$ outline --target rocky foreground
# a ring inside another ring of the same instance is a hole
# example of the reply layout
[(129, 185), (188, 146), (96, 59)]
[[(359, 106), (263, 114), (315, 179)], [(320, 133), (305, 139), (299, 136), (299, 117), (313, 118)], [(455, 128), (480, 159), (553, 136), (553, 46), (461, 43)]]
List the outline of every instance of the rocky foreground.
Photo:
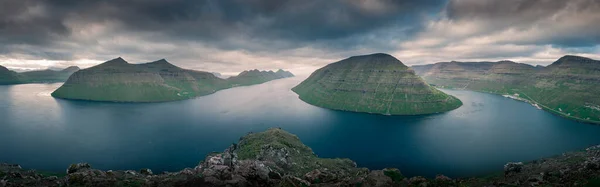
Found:
[(177, 172), (167, 172), (155, 175), (150, 169), (143, 169), (139, 171), (103, 171), (94, 169), (88, 164), (84, 163), (74, 164), (68, 167), (65, 174), (58, 175), (22, 169), (19, 165), (5, 164), (0, 164), (0, 187), (9, 186), (274, 186), (289, 187), (312, 186), (360, 186), (364, 187), (373, 186), (595, 186), (600, 185), (600, 146), (592, 147), (582, 151), (564, 154), (553, 158), (542, 159), (527, 163), (507, 163), (503, 172), (489, 176), (473, 178), (453, 179), (440, 175), (432, 179), (421, 177), (405, 178), (398, 169), (370, 170), (363, 168), (358, 168), (353, 161), (346, 159), (332, 159), (318, 158), (309, 147), (301, 143), (298, 137), (278, 128), (273, 128), (264, 132), (256, 133), (251, 133), (241, 138), (238, 144), (233, 144), (223, 152), (210, 154), (194, 168), (187, 168)]

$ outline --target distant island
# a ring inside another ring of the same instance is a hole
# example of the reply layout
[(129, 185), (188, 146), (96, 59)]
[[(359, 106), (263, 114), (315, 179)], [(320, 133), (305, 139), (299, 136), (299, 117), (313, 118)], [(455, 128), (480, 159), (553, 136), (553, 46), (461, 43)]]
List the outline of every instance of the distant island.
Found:
[(163, 59), (153, 62), (141, 64), (130, 64), (120, 57), (92, 67), (78, 71), (70, 76), (65, 84), (52, 93), (53, 97), (68, 99), (99, 101), (122, 102), (160, 102), (182, 100), (210, 94), (214, 93), (220, 90), (238, 86), (244, 86), (263, 83), (272, 80), (295, 76), (289, 72), (281, 70), (276, 72), (270, 71), (261, 71), (257, 70), (245, 71), (236, 76), (223, 79), (216, 77), (213, 73), (207, 72), (184, 69), (176, 66)]
[(339, 110), (389, 115), (414, 115), (438, 113), (456, 109), (462, 105), (461, 101), (430, 86), (417, 76), (413, 70), (391, 55), (378, 53), (369, 55), (351, 57), (328, 65), (316, 71), (300, 84), (291, 89), (298, 94), (300, 99), (310, 104), (326, 108)]
[(66, 68), (62, 70), (51, 70), (49, 69), (45, 70), (31, 71), (19, 73), (10, 70), (3, 66), (0, 66), (0, 85), (22, 84), (31, 83), (44, 83), (65, 82), (71, 74), (79, 70), (79, 67), (73, 66)]
[(434, 64), (413, 66), (417, 74), (423, 77), (426, 82), (439, 87), (471, 90), (498, 94), (528, 102), (537, 107), (567, 118), (584, 122), (600, 124), (600, 87), (600, 61), (583, 57), (567, 55), (559, 59), (547, 67), (524, 64), (510, 61), (488, 62), (442, 62)]
[(64, 173), (54, 173), (26, 170), (16, 164), (0, 164), (1, 186), (117, 186), (121, 187), (136, 186), (210, 186), (218, 187), (233, 186), (269, 186), (290, 187), (313, 186), (352, 186), (375, 187), (404, 186), (430, 186), (434, 187), (461, 186), (599, 186), (600, 162), (596, 155), (600, 154), (600, 146), (594, 146), (578, 152), (566, 153), (557, 156), (524, 163), (520, 162), (510, 162), (497, 172), (477, 177), (452, 179), (440, 174), (433, 178), (427, 178), (420, 176), (406, 177), (397, 168), (385, 168), (377, 171), (359, 167), (353, 160), (340, 158), (320, 158), (295, 135), (278, 128), (272, 128), (263, 132), (249, 133), (224, 151), (208, 154), (195, 168), (186, 168), (180, 171), (155, 174), (149, 169), (118, 171), (104, 171), (92, 168), (91, 164), (79, 163), (70, 165)]

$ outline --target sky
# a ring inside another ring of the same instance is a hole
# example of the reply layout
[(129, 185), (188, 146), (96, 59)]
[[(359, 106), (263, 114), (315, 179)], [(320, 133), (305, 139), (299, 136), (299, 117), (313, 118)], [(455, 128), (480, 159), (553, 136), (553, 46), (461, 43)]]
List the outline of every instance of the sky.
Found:
[(0, 65), (19, 71), (36, 69), (59, 68), (75, 65), (85, 68), (119, 57), (133, 63), (151, 62), (163, 58), (178, 66), (190, 69), (219, 72), (230, 75), (248, 69), (285, 69), (297, 74), (309, 74), (318, 68), (351, 56), (375, 53), (389, 53), (408, 65), (426, 64), (448, 61), (490, 61), (509, 60), (536, 65), (547, 65), (564, 55), (578, 55), (600, 60), (600, 0), (0, 0)]

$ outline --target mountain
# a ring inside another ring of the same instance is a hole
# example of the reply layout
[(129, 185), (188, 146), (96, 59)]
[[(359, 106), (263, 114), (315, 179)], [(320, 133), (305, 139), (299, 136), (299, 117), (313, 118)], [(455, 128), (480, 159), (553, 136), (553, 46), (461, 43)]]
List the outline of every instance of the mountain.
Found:
[(418, 73), (428, 83), (436, 86), (463, 89), (509, 95), (519, 94), (521, 98), (538, 105), (542, 108), (553, 113), (575, 120), (593, 123), (600, 123), (600, 96), (596, 93), (600, 93), (600, 61), (583, 57), (567, 55), (559, 59), (547, 67), (539, 66), (533, 66), (509, 61), (491, 62), (443, 62), (429, 65), (415, 66), (414, 69), (419, 69)]
[(461, 101), (430, 86), (417, 76), (414, 71), (392, 56), (387, 54), (372, 54), (361, 56), (355, 56), (330, 64), (313, 72), (307, 79), (292, 89), (299, 95), (300, 99), (310, 104), (326, 108), (349, 111), (391, 115), (409, 115), (428, 114), (448, 111), (457, 108), (462, 105)]
[(0, 85), (17, 84), (21, 83), (21, 81), (19, 78), (18, 73), (15, 72), (10, 70), (3, 66), (0, 66)]
[[(69, 99), (101, 101), (124, 102), (158, 102), (180, 100), (211, 94), (219, 90), (236, 86), (240, 86), (263, 83), (277, 78), (271, 76), (259, 80), (243, 81), (247, 79), (243, 77), (234, 78), (238, 81), (225, 80), (217, 77), (213, 74), (208, 72), (198, 71), (183, 69), (174, 65), (163, 59), (149, 63), (139, 64), (130, 64), (120, 57), (95, 66), (81, 70), (71, 75), (65, 84), (52, 93), (53, 97)], [(257, 76), (261, 76), (260, 72)]]
[(35, 71), (23, 72), (19, 74), (22, 75), (22, 79), (24, 82), (31, 83), (57, 82), (63, 82), (67, 80), (69, 76), (75, 72), (80, 70), (79, 67), (75, 66), (71, 66), (62, 70), (49, 70), (51, 69), (45, 70)]
[(230, 77), (227, 79), (231, 84), (236, 85), (246, 85), (257, 84), (271, 80), (283, 78), (291, 77), (295, 76), (290, 72), (281, 70), (281, 69), (276, 72), (270, 71), (260, 71), (256, 69), (248, 71), (246, 71), (242, 72), (236, 76)]
[(49, 69), (45, 70), (31, 71), (18, 73), (13, 71), (8, 70), (8, 69), (0, 65), (0, 85), (5, 84), (14, 84), (37, 83), (47, 83), (62, 82), (66, 81), (71, 74), (79, 70), (78, 66), (72, 66), (62, 70), (51, 70)]

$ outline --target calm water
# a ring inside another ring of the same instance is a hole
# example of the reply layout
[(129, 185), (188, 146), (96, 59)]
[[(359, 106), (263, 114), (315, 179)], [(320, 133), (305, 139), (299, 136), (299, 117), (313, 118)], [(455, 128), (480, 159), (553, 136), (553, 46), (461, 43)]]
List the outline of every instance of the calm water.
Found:
[(536, 109), (528, 104), (489, 94), (466, 91), (444, 91), (459, 98), (464, 102), (464, 106), (447, 113), (424, 116), (386, 116), (334, 111), (311, 106), (299, 100), (290, 88), (301, 82), (301, 77), (274, 81), (260, 85), (224, 90), (212, 95), (179, 102), (144, 104), (102, 103), (54, 99), (49, 94), (61, 84), (32, 84), (0, 87), (0, 162), (18, 163), (27, 168), (34, 168), (39, 170), (64, 171), (69, 164), (79, 162), (90, 162), (93, 167), (103, 169), (138, 169), (148, 167), (155, 171), (173, 171), (195, 166), (209, 152), (223, 150), (249, 131), (263, 131), (270, 127), (280, 127), (297, 135), (321, 157), (345, 157), (356, 161), (359, 166), (377, 169), (388, 167), (397, 167), (406, 175), (422, 175), (431, 176), (441, 173), (454, 177), (461, 176), (479, 175), (501, 170), (504, 163), (511, 161), (525, 161), (585, 148), (600, 143), (600, 126), (582, 124), (564, 119)]

